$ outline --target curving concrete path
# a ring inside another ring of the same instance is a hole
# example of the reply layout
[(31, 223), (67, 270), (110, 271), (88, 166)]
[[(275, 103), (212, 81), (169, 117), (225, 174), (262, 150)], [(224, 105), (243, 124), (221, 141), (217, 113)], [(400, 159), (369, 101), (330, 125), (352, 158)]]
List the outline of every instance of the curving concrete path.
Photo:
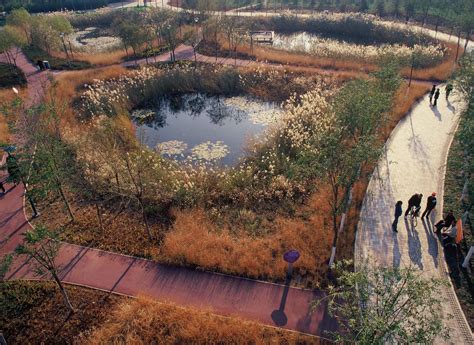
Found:
[[(232, 276), (165, 265), (152, 261), (75, 245), (63, 243), (57, 258), (57, 264), (61, 267), (60, 276), (64, 282), (130, 296), (147, 295), (161, 301), (213, 311), (218, 314), (238, 317), (258, 321), (271, 326), (275, 326), (319, 336), (327, 336), (326, 331), (336, 330), (336, 321), (329, 316), (326, 304), (322, 303), (317, 309), (311, 311), (311, 302), (325, 296), (323, 292), (316, 290), (301, 289), (280, 284), (275, 284)], [(15, 186), (6, 183), (7, 194), (0, 196), (0, 257), (11, 253), (23, 240), (22, 234), (32, 228), (24, 212), (24, 190), (21, 185)], [(47, 88), (48, 75), (44, 72), (36, 73), (34, 68), (22, 53), (19, 57), (18, 66), (24, 70), (28, 77), (28, 104), (32, 105), (39, 102)], [(23, 257), (17, 259), (4, 278), (8, 280), (29, 279), (48, 279), (47, 276), (37, 277)], [(5, 172), (0, 170), (0, 180), (6, 178)]]
[[(445, 91), (443, 87), (437, 108), (431, 107), (427, 96), (396, 126), (385, 146), (385, 153), (381, 158), (369, 184), (361, 212), (355, 246), (355, 255), (356, 265), (360, 265), (363, 260), (368, 259), (370, 264), (384, 266), (400, 266), (405, 267), (412, 265), (421, 270), (425, 277), (447, 277), (442, 248), (433, 230), (433, 224), (442, 217), (444, 180), (447, 155), (464, 104), (456, 98), (456, 95), (451, 95), (451, 102), (445, 101)], [(474, 344), (473, 337), (453, 289), (451, 287), (446, 289), (441, 296), (446, 325), (451, 329), (451, 344)], [(397, 200), (402, 200), (404, 212), (411, 194), (423, 193), (423, 211), (426, 204), (426, 198), (433, 192), (437, 192), (438, 206), (426, 221), (419, 220), (416, 228), (402, 217), (399, 219), (398, 234), (392, 231), (391, 224), (393, 220), (394, 206)], [(455, 317), (448, 321), (447, 314), (451, 314)]]

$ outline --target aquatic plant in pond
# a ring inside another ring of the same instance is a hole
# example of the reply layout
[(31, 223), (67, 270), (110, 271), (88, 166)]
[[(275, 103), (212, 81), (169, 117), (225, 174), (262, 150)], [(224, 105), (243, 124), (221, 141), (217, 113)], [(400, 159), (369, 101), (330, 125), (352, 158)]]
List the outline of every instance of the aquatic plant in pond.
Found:
[(159, 106), (154, 109), (140, 109), (132, 112), (132, 117), (137, 125), (137, 134), (147, 146), (154, 148), (164, 156), (180, 160), (219, 162), (226, 164), (234, 164), (244, 151), (247, 139), (258, 136), (268, 124), (273, 123), (282, 115), (282, 109), (274, 103), (263, 103), (244, 97), (237, 97), (225, 98), (214, 96), (207, 96), (200, 94), (193, 94), (170, 98), (165, 98), (159, 101)]

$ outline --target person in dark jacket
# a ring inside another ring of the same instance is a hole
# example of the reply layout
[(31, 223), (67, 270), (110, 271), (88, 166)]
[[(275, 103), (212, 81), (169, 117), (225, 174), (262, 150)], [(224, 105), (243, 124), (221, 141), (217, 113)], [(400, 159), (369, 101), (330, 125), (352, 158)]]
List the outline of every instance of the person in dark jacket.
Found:
[(449, 96), (453, 89), (453, 85), (449, 83), (446, 87), (446, 100), (450, 99), (449, 98)]
[(420, 193), (421, 194), (416, 194), (412, 195), (408, 202), (408, 204), (407, 208), (405, 212), (405, 218), (407, 217), (412, 207), (416, 207), (415, 214), (417, 215), (419, 211), (421, 208), (422, 194)]
[(392, 224), (392, 228), (394, 232), (398, 232), (397, 229), (398, 222), (398, 218), (402, 215), (402, 201), (397, 201), (395, 208), (394, 220)]
[(431, 196), (428, 197), (427, 202), (426, 208), (423, 213), (421, 217), (422, 218), (426, 217), (424, 216), (429, 216), (429, 215), (434, 208), (435, 208), (437, 201), (435, 192), (433, 192)]
[(442, 228), (446, 227), (450, 227), (452, 224), (456, 222), (453, 211), (451, 209), (445, 216), (445, 217), (436, 224), (435, 225), (437, 232), (439, 232)]
[(434, 95), (434, 101), (433, 106), (435, 107), (437, 106), (437, 102), (440, 95), (440, 90), (438, 89), (440, 88), (436, 89), (436, 91)]
[(5, 189), (2, 181), (0, 181), (0, 190), (2, 190), (2, 193), (5, 194), (6, 192), (6, 190)]
[(429, 99), (430, 105), (432, 104), (432, 100), (436, 90), (436, 84), (433, 84), (432, 88), (429, 95)]

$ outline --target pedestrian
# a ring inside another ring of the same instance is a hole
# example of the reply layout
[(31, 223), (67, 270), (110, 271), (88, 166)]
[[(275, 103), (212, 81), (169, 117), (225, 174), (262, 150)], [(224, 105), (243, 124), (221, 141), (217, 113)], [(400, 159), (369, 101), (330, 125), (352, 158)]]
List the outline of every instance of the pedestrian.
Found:
[(454, 216), (453, 210), (450, 210), (445, 216), (444, 218), (437, 223), (435, 225), (436, 231), (439, 232), (442, 228), (446, 227), (450, 227), (456, 220)]
[(402, 201), (398, 200), (400, 201), (397, 201), (395, 207), (395, 211), (394, 220), (392, 224), (392, 229), (394, 232), (398, 232), (397, 227), (398, 223), (398, 219), (402, 214)]
[(429, 99), (430, 105), (432, 104), (432, 100), (434, 93), (435, 95), (436, 88), (436, 84), (433, 84), (432, 88), (429, 95)]
[(3, 194), (7, 193), (6, 192), (6, 190), (5, 189), (2, 181), (0, 181), (0, 189), (1, 189)]
[(406, 219), (411, 209), (414, 207), (416, 208), (415, 211), (415, 215), (417, 215), (421, 207), (420, 204), (421, 206), (422, 196), (424, 196), (420, 193), (421, 194), (416, 194), (412, 195), (408, 202), (408, 204), (407, 208), (405, 212), (405, 217)]
[(426, 216), (428, 217), (432, 210), (435, 208), (437, 201), (435, 192), (433, 192), (431, 196), (428, 197), (427, 202), (426, 208), (423, 213), (421, 217), (422, 218), (424, 218)]
[(440, 90), (438, 89), (440, 88), (436, 89), (436, 91), (434, 95), (434, 101), (433, 106), (436, 107), (437, 105), (437, 101), (440, 95)]
[(446, 100), (448, 100), (449, 96), (453, 89), (453, 86), (450, 82), (448, 85), (447, 83), (446, 90)]

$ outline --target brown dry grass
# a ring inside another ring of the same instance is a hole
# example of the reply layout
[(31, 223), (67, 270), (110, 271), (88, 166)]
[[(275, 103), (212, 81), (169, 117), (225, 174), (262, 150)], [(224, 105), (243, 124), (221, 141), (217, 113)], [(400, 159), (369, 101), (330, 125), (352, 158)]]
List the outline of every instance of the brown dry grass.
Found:
[[(75, 60), (88, 62), (98, 67), (108, 66), (120, 63), (125, 56), (126, 58), (126, 52), (123, 50), (115, 50), (110, 52), (96, 53), (86, 53), (78, 52), (73, 54), (73, 59)], [(64, 52), (57, 51), (51, 53), (52, 56), (61, 58), (66, 59), (66, 54), (65, 56)]]
[[(0, 114), (0, 143), (8, 143), (12, 140), (8, 125), (7, 120), (3, 114)], [(0, 106), (6, 106), (9, 104), (17, 97), (13, 92), (11, 88), (0, 88)], [(27, 88), (19, 88), (19, 97), (24, 99), (27, 94)]]
[(305, 206), (300, 208), (296, 217), (290, 219), (279, 216), (275, 219), (273, 233), (260, 237), (251, 236), (242, 229), (220, 228), (209, 220), (203, 210), (181, 211), (177, 212), (173, 228), (165, 237), (162, 247), (162, 259), (170, 263), (182, 265), (194, 265), (227, 273), (247, 276), (255, 278), (282, 281), (285, 276), (285, 263), (282, 259), (282, 255), (289, 249), (296, 249), (300, 251), (301, 257), (295, 265), (295, 273), (303, 279), (307, 286), (315, 286), (324, 279), (327, 268), (326, 262), (329, 257), (333, 234), (327, 220), (329, 208), (325, 199), (327, 195), (327, 191), (321, 190), (314, 194)]
[(218, 316), (209, 312), (159, 303), (143, 297), (133, 300), (124, 302), (117, 306), (109, 320), (99, 327), (95, 329), (84, 342), (88, 344), (271, 344), (320, 344), (323, 342), (318, 338), (281, 329), (265, 326), (255, 322), (232, 318)]

